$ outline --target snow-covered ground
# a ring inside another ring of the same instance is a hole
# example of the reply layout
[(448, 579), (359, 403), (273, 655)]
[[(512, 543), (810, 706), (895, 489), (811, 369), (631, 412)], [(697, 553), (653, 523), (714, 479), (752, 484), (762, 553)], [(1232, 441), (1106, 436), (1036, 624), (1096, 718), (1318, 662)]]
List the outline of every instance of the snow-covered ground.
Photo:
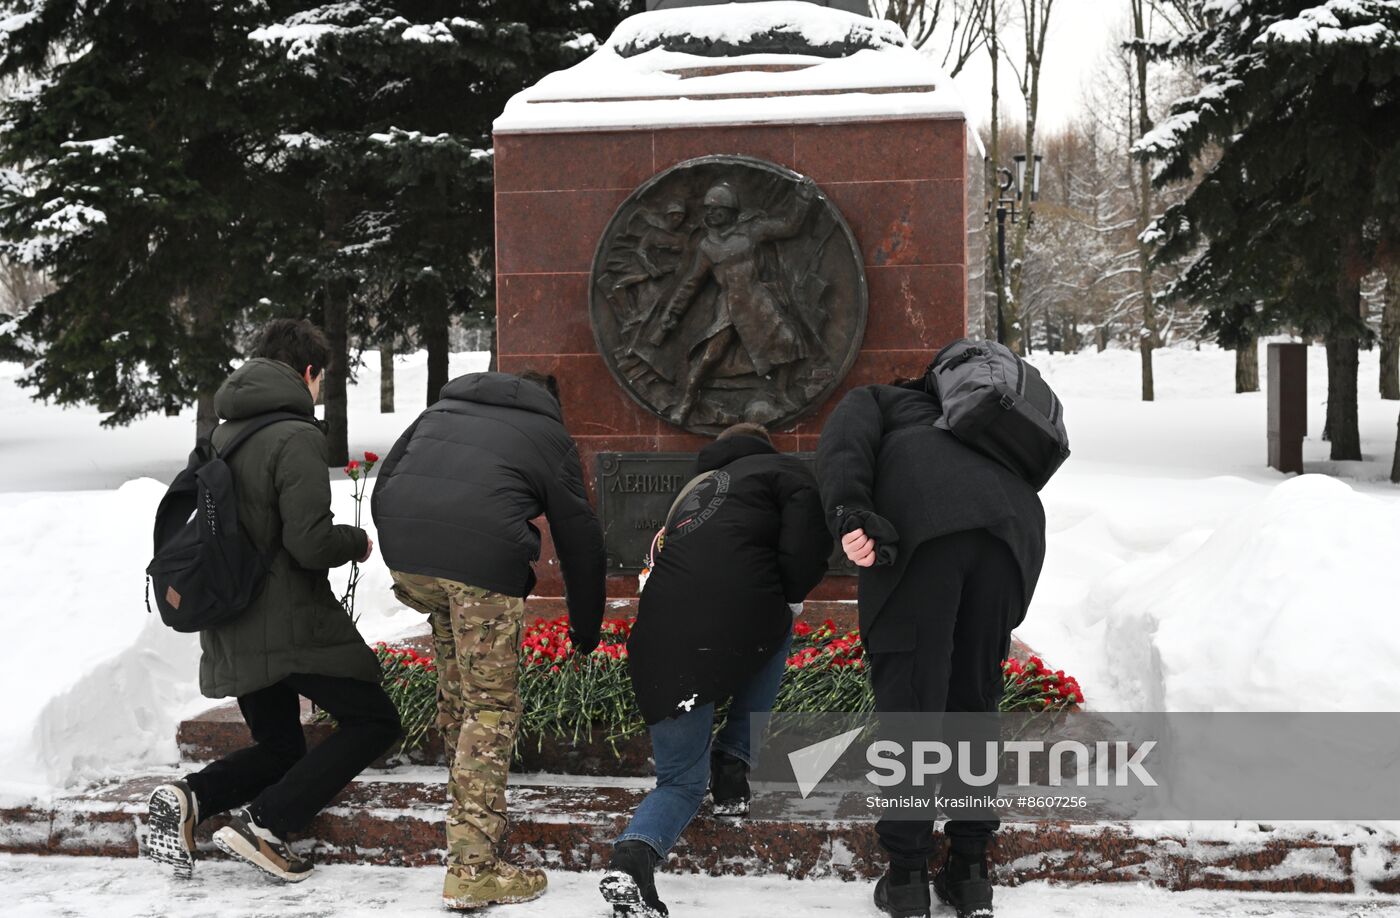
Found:
[[(336, 865), (317, 867), (314, 877), (297, 885), (276, 884), (240, 865), (224, 862), (201, 863), (192, 882), (178, 882), (144, 861), (0, 856), (0, 890), (12, 918), (101, 915), (112, 918), (178, 915), (182, 918), (304, 918), (376, 916), (390, 913), (404, 918), (440, 916), (442, 870)], [(996, 890), (998, 918), (1266, 918), (1377, 918), (1400, 915), (1400, 904), (1368, 897), (1244, 894), (1220, 892), (1171, 892), (1148, 886), (1110, 884), (1067, 888), (1037, 883)], [(822, 880), (796, 881), (765, 877), (718, 877), (660, 874), (657, 888), (675, 915), (722, 915), (726, 918), (768, 918), (776, 914), (828, 916), (881, 916), (871, 901), (872, 884)], [(517, 918), (606, 918), (612, 914), (597, 893), (598, 873), (551, 873), (548, 893), (537, 901), (491, 911)]]
[[(1400, 710), (1400, 630), (1394, 629), (1394, 559), (1400, 556), (1400, 489), (1386, 482), (1400, 404), (1376, 397), (1376, 353), (1361, 355), (1361, 425), (1366, 462), (1331, 464), (1320, 439), (1326, 384), (1322, 350), (1311, 351), (1309, 468), (1334, 475), (1283, 476), (1264, 468), (1264, 396), (1233, 394), (1233, 355), (1211, 348), (1157, 353), (1158, 402), (1137, 401), (1139, 356), (1123, 351), (1033, 357), (1064, 400), (1074, 455), (1044, 492), (1051, 542), (1041, 586), (1019, 636), (1077, 677), (1098, 710)], [(204, 706), (195, 686), (197, 644), (147, 616), (141, 597), (152, 515), (166, 482), (185, 461), (193, 418), (147, 418), (127, 429), (104, 430), (94, 410), (48, 408), (33, 402), (14, 384), (21, 368), (0, 363), (0, 553), (7, 576), (0, 578), (0, 693), (7, 711), (0, 723), (0, 795), (33, 794), (121, 769), (175, 762), (174, 727), (181, 717)], [(351, 392), (351, 452), (386, 451), (423, 402), (425, 367), (421, 353), (398, 362), (399, 413), (378, 414), (378, 373), (368, 366)], [(371, 641), (421, 628), (422, 617), (393, 604), (386, 569), (372, 560), (359, 589), (360, 628)], [(334, 472), (337, 518), (351, 519), (350, 483)], [(483, 367), (484, 355), (454, 355), (453, 374)], [(1365, 680), (1336, 679), (1339, 670), (1369, 673)]]

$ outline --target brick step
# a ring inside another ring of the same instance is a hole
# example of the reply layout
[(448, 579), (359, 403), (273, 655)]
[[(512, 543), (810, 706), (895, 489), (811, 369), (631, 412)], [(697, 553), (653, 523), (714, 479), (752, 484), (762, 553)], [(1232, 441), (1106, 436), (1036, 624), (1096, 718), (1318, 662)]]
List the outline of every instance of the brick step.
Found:
[[(1273, 832), (1237, 833), (1227, 842), (1108, 822), (1009, 823), (998, 834), (993, 853), (997, 883), (1011, 885), (1034, 880), (1073, 882), (1148, 882), (1170, 889), (1222, 889), (1279, 892), (1350, 893), (1367, 890), (1400, 894), (1400, 843), (1369, 842), (1363, 849), (1354, 836)], [(872, 878), (883, 865), (869, 820), (807, 820), (767, 818), (761, 812), (741, 823), (698, 817), (670, 857), (669, 870), (720, 875), (777, 874), (794, 877)], [(313, 822), (298, 844), (319, 861), (416, 866), (442, 864), (445, 787), (427, 768), (362, 776)], [(522, 776), (510, 787), (509, 857), (558, 870), (602, 869), (611, 843), (646, 790), (647, 781), (622, 779), (592, 784), (549, 776)], [(173, 774), (142, 775), (96, 789), (0, 810), (0, 852), (135, 857), (147, 798), (152, 788)], [(218, 857), (208, 838), (221, 821), (214, 818), (199, 831), (201, 853)]]

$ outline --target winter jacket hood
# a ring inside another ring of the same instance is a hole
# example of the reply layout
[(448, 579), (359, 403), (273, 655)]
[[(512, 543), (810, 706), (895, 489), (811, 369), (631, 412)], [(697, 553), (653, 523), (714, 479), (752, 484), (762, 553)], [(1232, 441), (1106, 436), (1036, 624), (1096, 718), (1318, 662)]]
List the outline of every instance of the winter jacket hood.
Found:
[(280, 361), (264, 358), (253, 358), (234, 371), (216, 392), (214, 405), (219, 418), (226, 420), (241, 420), (272, 412), (289, 412), (309, 416), (314, 415), (314, 404), (304, 379), (288, 365)]
[(692, 476), (719, 469), (739, 459), (754, 455), (781, 455), (770, 443), (758, 437), (742, 435), (711, 442), (699, 452), (692, 472)]
[(464, 375), (450, 381), (440, 390), (440, 398), (457, 400), (533, 412), (562, 423), (560, 406), (550, 393), (541, 386), (514, 375), (495, 372), (483, 372)]
[(576, 645), (596, 644), (603, 611), (606, 563), (601, 528), (587, 498), (578, 451), (562, 423), (559, 404), (544, 387), (507, 373), (472, 373), (453, 380), (441, 389), (442, 399), (428, 408), (402, 435), (381, 465), (370, 502), (384, 559), (391, 570), (451, 580), (514, 597), (526, 597), (536, 584), (532, 565), (541, 555), (541, 534), (532, 521), (544, 514), (560, 562)]
[(332, 590), (327, 571), (366, 555), (367, 533), (355, 527), (335, 524), (331, 510), (328, 448), (324, 434), (315, 426), (311, 394), (297, 371), (278, 361), (254, 358), (234, 372), (215, 395), (216, 410), (227, 421), (212, 432), (213, 445), (221, 450), (258, 416), (270, 412), (289, 412), (304, 416), (306, 421), (284, 420), (256, 432), (228, 459), (237, 490), (239, 522), (255, 546), (270, 559), (267, 581), (249, 608), (231, 621), (201, 633), (200, 687), (208, 697), (242, 696), (275, 683), (296, 672), (379, 681), (379, 664)]
[(704, 704), (733, 696), (773, 655), (793, 623), (788, 604), (802, 601), (825, 575), (833, 541), (823, 524), (817, 483), (806, 466), (794, 457), (781, 454), (761, 438), (739, 436), (709, 443), (699, 454), (693, 470), (713, 473), (692, 491), (666, 522), (666, 539), (640, 598), (637, 619), (628, 644), (628, 663), (638, 703), (646, 723), (654, 723)]

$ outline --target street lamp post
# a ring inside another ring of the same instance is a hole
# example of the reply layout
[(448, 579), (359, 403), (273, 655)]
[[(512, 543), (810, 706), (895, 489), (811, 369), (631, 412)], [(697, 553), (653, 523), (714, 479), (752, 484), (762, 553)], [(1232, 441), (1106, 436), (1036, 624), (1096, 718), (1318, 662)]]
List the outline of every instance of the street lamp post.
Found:
[(1027, 168), (1027, 155), (1017, 153), (1013, 158), (1014, 170), (999, 166), (995, 170), (998, 177), (996, 199), (987, 201), (987, 216), (989, 220), (994, 211), (997, 227), (997, 314), (996, 333), (998, 343), (1006, 343), (1004, 307), (1006, 298), (1006, 222), (1018, 223), (1024, 211), (1029, 226), (1033, 217), (1028, 206), (1022, 207), (1022, 202), (1036, 203), (1039, 195), (1042, 155), (1035, 155), (1031, 162), (1030, 188), (1026, 188)]

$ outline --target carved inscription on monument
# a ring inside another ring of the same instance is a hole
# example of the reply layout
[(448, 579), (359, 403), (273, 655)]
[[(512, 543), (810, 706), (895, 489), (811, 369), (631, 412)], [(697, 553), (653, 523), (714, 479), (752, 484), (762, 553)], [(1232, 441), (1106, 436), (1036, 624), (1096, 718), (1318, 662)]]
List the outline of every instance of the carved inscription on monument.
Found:
[(867, 313), (866, 282), (857, 245), (842, 216), (811, 180), (783, 167), (748, 157), (710, 156), (685, 162), (662, 172), (637, 189), (617, 211), (598, 244), (590, 293), (591, 321), (599, 349), (615, 378), (637, 402), (661, 417), (692, 432), (715, 434), (734, 423), (747, 420), (782, 429), (827, 398), (846, 374), (859, 351)]
[[(606, 452), (598, 454), (598, 503), (609, 573), (639, 572), (654, 535), (661, 526), (675, 496), (689, 480), (696, 455), (691, 453), (627, 453)], [(854, 574), (856, 570), (845, 559), (838, 547), (831, 561), (831, 573)], [(798, 454), (800, 458), (814, 469), (814, 454)]]

